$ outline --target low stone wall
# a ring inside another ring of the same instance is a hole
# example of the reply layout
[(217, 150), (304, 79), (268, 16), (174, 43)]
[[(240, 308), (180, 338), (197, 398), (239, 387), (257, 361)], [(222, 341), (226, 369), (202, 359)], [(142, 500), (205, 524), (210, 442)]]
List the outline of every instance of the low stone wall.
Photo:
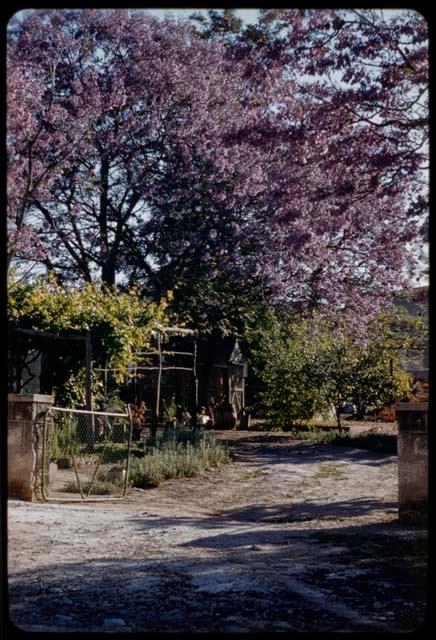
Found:
[(8, 493), (9, 497), (19, 498), (28, 501), (35, 501), (41, 498), (40, 486), (41, 482), (41, 474), (42, 418), (45, 412), (53, 403), (53, 396), (37, 394), (9, 394), (8, 399), (8, 456), (7, 460), (8, 472)]
[(399, 491), (399, 516), (400, 520), (411, 523), (426, 523), (428, 515), (428, 403), (398, 403), (395, 407), (396, 418), (399, 426), (398, 435), (398, 469)]

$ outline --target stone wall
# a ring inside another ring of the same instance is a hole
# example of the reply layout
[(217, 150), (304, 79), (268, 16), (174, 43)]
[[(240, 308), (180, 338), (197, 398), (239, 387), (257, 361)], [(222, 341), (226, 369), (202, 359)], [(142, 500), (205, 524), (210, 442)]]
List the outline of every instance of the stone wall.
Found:
[(428, 497), (428, 403), (398, 403), (395, 407), (396, 417), (399, 426), (398, 437), (399, 518), (405, 522), (427, 522)]
[(45, 412), (53, 403), (53, 396), (35, 394), (9, 394), (8, 399), (8, 493), (9, 497), (18, 498), (29, 501), (34, 501), (41, 498), (41, 471), (42, 437), (43, 416)]

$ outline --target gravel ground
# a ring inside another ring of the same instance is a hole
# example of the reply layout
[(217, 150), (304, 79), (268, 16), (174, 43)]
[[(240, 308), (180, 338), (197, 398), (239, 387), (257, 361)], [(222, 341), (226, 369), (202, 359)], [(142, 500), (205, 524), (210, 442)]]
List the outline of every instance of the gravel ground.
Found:
[(311, 631), (409, 631), (420, 627), (425, 617), (426, 593), (426, 530), (397, 522), (397, 461), (395, 455), (296, 441), (283, 434), (235, 432), (214, 432), (229, 443), (234, 458), (230, 464), (196, 478), (171, 480), (152, 490), (133, 490), (123, 502), (33, 504), (11, 499), (8, 509), (8, 559), (11, 621), (27, 631), (181, 631), (202, 632)]

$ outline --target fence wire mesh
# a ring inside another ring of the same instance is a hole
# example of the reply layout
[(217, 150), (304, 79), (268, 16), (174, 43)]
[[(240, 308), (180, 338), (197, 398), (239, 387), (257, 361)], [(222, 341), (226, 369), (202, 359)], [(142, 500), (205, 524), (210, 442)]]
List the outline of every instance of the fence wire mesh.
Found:
[(51, 407), (46, 414), (43, 425), (42, 460), (42, 495), (47, 500), (99, 500), (123, 498), (127, 490), (132, 432), (132, 423), (130, 410), (125, 414), (84, 411)]

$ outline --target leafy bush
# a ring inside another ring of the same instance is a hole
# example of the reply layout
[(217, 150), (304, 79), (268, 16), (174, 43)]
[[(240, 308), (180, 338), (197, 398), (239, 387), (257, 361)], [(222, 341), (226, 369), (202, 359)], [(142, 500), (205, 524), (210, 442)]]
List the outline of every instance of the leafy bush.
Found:
[(410, 394), (411, 380), (410, 375), (399, 368), (397, 351), (400, 338), (393, 340), (388, 319), (381, 317), (368, 326), (364, 335), (353, 335), (342, 317), (326, 319), (320, 315), (309, 318), (294, 316), (280, 317), (270, 312), (249, 339), (252, 367), (263, 382), (265, 389), (260, 395), (266, 410), (266, 417), (269, 425), (280, 428), (299, 427), (308, 423), (317, 414), (327, 417), (333, 407), (336, 414), (336, 425), (341, 428), (341, 408), (344, 402), (352, 402), (358, 407), (359, 415), (363, 416), (366, 410), (378, 410)]
[[(64, 384), (58, 386), (53, 389), (54, 393), (56, 407), (57, 406), (72, 408), (80, 408), (86, 406), (86, 367), (82, 367), (75, 372), (71, 373), (69, 377)], [(95, 409), (100, 409), (101, 405), (104, 401), (103, 388), (103, 384), (92, 371), (91, 384), (92, 396)]]
[[(116, 369), (115, 382), (123, 382), (129, 378), (128, 364), (135, 361), (135, 353), (147, 349), (154, 327), (168, 323), (167, 310), (170, 293), (157, 304), (149, 301), (144, 301), (138, 290), (133, 287), (128, 292), (122, 292), (118, 288), (92, 283), (87, 283), (79, 287), (62, 287), (52, 276), (38, 278), (34, 283), (11, 283), (8, 293), (8, 319), (11, 325), (63, 334), (71, 330), (92, 331), (93, 358), (110, 368)], [(75, 386), (83, 385), (84, 380), (77, 378), (73, 381)]]
[(77, 419), (73, 416), (66, 416), (63, 420), (52, 432), (51, 451), (51, 459), (55, 460), (59, 458), (65, 459), (73, 455), (78, 455), (80, 450), (80, 444), (77, 432), (78, 426)]
[(260, 393), (260, 399), (266, 410), (266, 417), (269, 425), (280, 428), (285, 428), (291, 424), (301, 425), (315, 414), (323, 409), (320, 402), (319, 388), (313, 375), (311, 366), (312, 353), (303, 339), (297, 339), (296, 336), (303, 338), (304, 332), (303, 323), (294, 327), (294, 337), (291, 337), (289, 323), (281, 321), (271, 312), (265, 319), (261, 328), (249, 336), (250, 351), (251, 355), (250, 361), (256, 374), (261, 378), (265, 387), (264, 391)]
[[(102, 480), (95, 479), (93, 483), (90, 496), (95, 495), (102, 495), (119, 494), (122, 487), (124, 483), (118, 482), (110, 482)], [(78, 493), (78, 488), (77, 481), (74, 480), (67, 483), (63, 488), (63, 492), (70, 493)], [(88, 483), (82, 483), (82, 491), (87, 495), (90, 488), (91, 483), (87, 482)]]
[(177, 407), (174, 394), (169, 401), (164, 398), (162, 403), (163, 407), (162, 414), (165, 421), (171, 421), (176, 419), (177, 411)]

